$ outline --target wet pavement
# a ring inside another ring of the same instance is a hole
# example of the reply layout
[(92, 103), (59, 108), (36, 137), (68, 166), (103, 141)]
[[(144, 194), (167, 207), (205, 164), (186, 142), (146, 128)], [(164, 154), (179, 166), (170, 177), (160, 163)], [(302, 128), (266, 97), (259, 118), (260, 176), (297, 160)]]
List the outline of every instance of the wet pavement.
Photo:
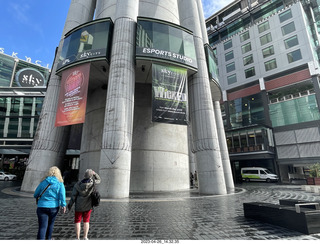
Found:
[[(88, 236), (90, 240), (279, 240), (320, 240), (320, 234), (308, 235), (281, 227), (250, 219), (244, 217), (243, 208), (243, 202), (265, 202), (278, 204), (280, 199), (292, 199), (312, 201), (320, 201), (320, 196), (313, 193), (309, 193), (301, 190), (299, 185), (287, 185), (249, 182), (237, 185), (235, 193), (224, 196), (199, 196), (195, 188), (184, 192), (153, 194), (133, 194), (129, 199), (113, 200), (102, 199), (100, 206), (95, 209), (91, 216), (90, 229)], [(0, 181), (0, 202), (1, 206), (0, 213), (0, 240), (35, 240), (38, 227), (35, 201), (31, 194), (19, 192), (20, 182), (6, 182)], [(73, 219), (74, 213), (72, 209), (68, 214), (59, 214), (56, 219), (53, 236), (55, 240), (75, 240)]]

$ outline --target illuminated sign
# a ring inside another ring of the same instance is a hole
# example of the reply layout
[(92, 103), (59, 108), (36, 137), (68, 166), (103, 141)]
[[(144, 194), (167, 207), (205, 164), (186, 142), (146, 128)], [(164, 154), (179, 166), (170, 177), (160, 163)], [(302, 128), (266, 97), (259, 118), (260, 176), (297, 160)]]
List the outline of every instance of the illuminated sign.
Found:
[(45, 84), (45, 79), (44, 77), (38, 70), (30, 68), (24, 68), (17, 72), (15, 78), (16, 84), (21, 87), (31, 87), (44, 86)]

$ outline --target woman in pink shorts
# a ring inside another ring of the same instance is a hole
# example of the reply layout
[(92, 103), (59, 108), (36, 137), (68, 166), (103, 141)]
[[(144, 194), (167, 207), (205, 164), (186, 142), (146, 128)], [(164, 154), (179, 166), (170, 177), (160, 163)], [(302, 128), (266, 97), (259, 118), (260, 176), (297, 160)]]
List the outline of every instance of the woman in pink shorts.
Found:
[(90, 196), (93, 190), (95, 184), (99, 184), (101, 180), (99, 175), (91, 169), (87, 169), (84, 176), (84, 179), (76, 183), (73, 189), (72, 193), (71, 198), (68, 204), (68, 209), (70, 210), (75, 202), (75, 222), (74, 220), (75, 225), (76, 239), (80, 240), (81, 224), (81, 220), (83, 220), (83, 228), (84, 232), (83, 239), (88, 240), (89, 225), (92, 208), (92, 204)]

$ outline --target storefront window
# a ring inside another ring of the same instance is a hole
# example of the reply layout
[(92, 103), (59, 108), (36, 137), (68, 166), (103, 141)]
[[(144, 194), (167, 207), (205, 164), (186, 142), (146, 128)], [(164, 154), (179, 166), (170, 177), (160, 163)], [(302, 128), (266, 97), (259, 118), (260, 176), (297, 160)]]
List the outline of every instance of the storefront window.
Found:
[(192, 32), (180, 26), (167, 22), (144, 18), (138, 18), (137, 26), (136, 43), (136, 57), (148, 57), (158, 59), (166, 59), (175, 62), (190, 66), (191, 67), (197, 69), (197, 64), (193, 36)]

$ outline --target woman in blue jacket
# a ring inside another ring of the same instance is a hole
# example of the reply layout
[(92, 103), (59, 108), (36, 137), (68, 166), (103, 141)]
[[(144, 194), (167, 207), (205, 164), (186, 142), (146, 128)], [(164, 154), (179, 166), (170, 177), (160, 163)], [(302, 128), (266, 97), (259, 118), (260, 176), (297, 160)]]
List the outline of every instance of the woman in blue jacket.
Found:
[[(66, 193), (62, 178), (61, 173), (58, 167), (55, 166), (50, 168), (45, 177), (39, 185), (35, 191), (34, 195), (35, 199), (39, 197), (37, 211), (39, 228), (37, 236), (37, 240), (51, 239), (53, 230), (54, 224), (55, 219), (59, 211), (59, 207), (62, 207), (62, 212), (65, 213), (66, 211)], [(45, 189), (48, 185), (48, 187), (45, 191)], [(41, 194), (44, 190), (44, 192), (41, 196)]]

